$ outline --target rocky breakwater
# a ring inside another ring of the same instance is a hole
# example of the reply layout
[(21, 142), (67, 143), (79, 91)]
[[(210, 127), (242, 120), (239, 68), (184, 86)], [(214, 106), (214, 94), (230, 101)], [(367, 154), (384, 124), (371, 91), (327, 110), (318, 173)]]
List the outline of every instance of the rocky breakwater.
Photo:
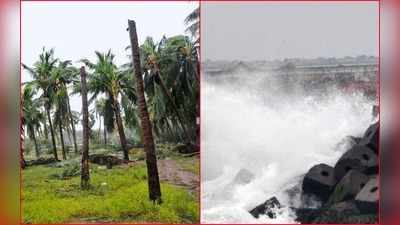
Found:
[[(302, 181), (301, 188), (301, 203), (300, 207), (291, 209), (295, 212), (297, 222), (304, 223), (377, 223), (379, 215), (379, 184), (378, 180), (379, 168), (379, 121), (369, 126), (362, 137), (357, 138), (353, 138), (353, 146), (344, 153), (336, 163), (334, 167), (324, 164), (318, 164), (312, 167), (305, 175)], [(257, 218), (264, 213), (271, 218), (275, 217), (274, 209), (282, 207), (277, 199), (273, 197), (248, 212)], [(310, 202), (319, 202), (318, 207), (309, 207)]]

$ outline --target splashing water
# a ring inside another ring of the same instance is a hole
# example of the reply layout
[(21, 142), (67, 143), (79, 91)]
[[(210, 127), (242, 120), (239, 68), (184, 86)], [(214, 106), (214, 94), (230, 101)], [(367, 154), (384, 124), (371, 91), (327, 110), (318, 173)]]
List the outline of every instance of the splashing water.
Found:
[[(325, 163), (332, 166), (349, 146), (342, 142), (347, 135), (361, 136), (371, 122), (371, 108), (374, 102), (369, 100), (360, 93), (345, 93), (332, 87), (322, 92), (308, 92), (297, 83), (284, 86), (285, 83), (269, 75), (252, 73), (221, 76), (218, 80), (209, 79), (203, 82), (202, 93), (202, 223), (295, 223), (295, 216), (290, 207), (300, 206), (299, 193), (293, 196), (288, 190), (301, 184), (302, 177), (314, 164)], [(283, 207), (277, 211), (277, 217), (272, 219), (265, 215), (257, 219), (247, 212), (273, 196), (277, 197)], [(252, 176), (245, 182), (237, 181), (237, 175), (240, 170), (248, 171)], [(241, 78), (247, 75), (247, 79)]]

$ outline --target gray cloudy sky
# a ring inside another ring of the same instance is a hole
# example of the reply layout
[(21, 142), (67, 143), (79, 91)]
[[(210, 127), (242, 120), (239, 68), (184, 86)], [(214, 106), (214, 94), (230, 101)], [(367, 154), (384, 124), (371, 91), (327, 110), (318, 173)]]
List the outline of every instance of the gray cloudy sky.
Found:
[(209, 2), (202, 4), (202, 49), (203, 59), (238, 60), (265, 60), (299, 57), (311, 58), (318, 57), (333, 57), (354, 56), (364, 54), (378, 56), (378, 2), (347, 3), (343, 2), (315, 3), (310, 2), (306, 3), (255, 2), (249, 3), (215, 3)]
[[(128, 25), (128, 19), (134, 19), (137, 24), (139, 43), (143, 42), (147, 36), (152, 36), (156, 40), (160, 40), (164, 34), (170, 36), (184, 34), (186, 26), (184, 22), (185, 17), (199, 5), (195, 2), (185, 1), (186, 2), (170, 3), (152, 2), (148, 3), (140, 2), (22, 2), (22, 56), (22, 62), (30, 66), (37, 60), (43, 46), (47, 48), (55, 48), (55, 56), (64, 60), (72, 60), (76, 66), (81, 66), (76, 62), (84, 57), (95, 61), (95, 49), (104, 52), (110, 49), (116, 56), (116, 63), (119, 65), (127, 62), (127, 53), (125, 49), (129, 44), (129, 37), (126, 29)], [(74, 96), (71, 101), (72, 110), (81, 112), (80, 96)], [(31, 79), (27, 71), (22, 71), (22, 82), (26, 81)]]

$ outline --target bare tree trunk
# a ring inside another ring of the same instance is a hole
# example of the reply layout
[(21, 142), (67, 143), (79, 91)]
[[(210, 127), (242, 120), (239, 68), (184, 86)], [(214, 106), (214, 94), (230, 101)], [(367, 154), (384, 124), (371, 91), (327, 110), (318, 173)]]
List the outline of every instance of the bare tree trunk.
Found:
[(69, 97), (67, 97), (68, 110), (70, 121), (71, 126), (72, 130), (73, 139), (74, 145), (75, 154), (78, 154), (78, 150), (76, 138), (76, 132), (74, 123), (72, 114), (70, 104)]
[(85, 68), (81, 67), (80, 71), (81, 79), (81, 85), (82, 107), (82, 113), (83, 117), (82, 121), (83, 133), (82, 159), (81, 164), (81, 189), (89, 189), (90, 185), (89, 162), (89, 120), (88, 105), (87, 94), (86, 79), (86, 75)]
[(99, 121), (99, 125), (98, 138), (98, 143), (101, 143), (101, 116), (98, 114)]
[[(46, 121), (44, 119), (43, 123), (44, 127), (44, 131), (45, 137), (46, 142), (48, 142), (48, 130)], [(45, 113), (47, 111), (45, 105), (44, 107)]]
[(30, 129), (31, 137), (34, 142), (35, 148), (36, 158), (39, 158), (40, 156), (39, 148), (36, 138), (34, 128), (30, 126), (29, 129)]
[(116, 118), (117, 126), (119, 134), (121, 146), (123, 151), (124, 156), (124, 160), (129, 160), (129, 156), (127, 147), (127, 143), (126, 136), (125, 136), (123, 124), (121, 116), (120, 111), (119, 105), (117, 101), (116, 96), (112, 96), (113, 102), (113, 108)]
[[(62, 149), (62, 154), (63, 160), (66, 160), (67, 159), (66, 154), (64, 140), (62, 125), (61, 121), (60, 120), (58, 125), (59, 125), (60, 141)], [(61, 120), (61, 118), (58, 119)]]
[(48, 104), (50, 103), (45, 103), (47, 104), (46, 108), (46, 112), (47, 114), (48, 120), (50, 127), (51, 137), (52, 141), (53, 153), (54, 157), (58, 162), (58, 159), (59, 161), (56, 147), (55, 136), (54, 131), (51, 119), (50, 110), (50, 106)]
[(68, 127), (65, 127), (66, 131), (67, 131), (68, 143), (73, 143), (71, 136), (71, 130), (70, 126), (66, 126)]
[[(20, 121), (20, 147), (19, 145), (20, 149), (20, 165), (21, 169), (26, 169), (24, 168), (28, 165), (27, 164), (24, 158), (24, 125), (22, 121)], [(22, 111), (21, 109), (21, 113), (23, 113)]]
[(156, 155), (154, 141), (152, 133), (152, 128), (149, 117), (145, 97), (144, 91), (144, 87), (142, 75), (142, 71), (140, 65), (140, 61), (138, 41), (135, 21), (129, 19), (128, 23), (129, 27), (129, 31), (132, 53), (132, 57), (134, 68), (134, 72), (136, 80), (136, 90), (138, 97), (139, 115), (141, 122), (141, 126), (143, 130), (143, 136), (144, 146), (146, 154), (146, 161), (148, 177), (149, 196), (150, 200), (158, 203), (162, 203), (161, 196), (161, 191), (158, 172)]
[(106, 125), (105, 118), (103, 115), (103, 128), (104, 140), (104, 144), (107, 145), (107, 134)]

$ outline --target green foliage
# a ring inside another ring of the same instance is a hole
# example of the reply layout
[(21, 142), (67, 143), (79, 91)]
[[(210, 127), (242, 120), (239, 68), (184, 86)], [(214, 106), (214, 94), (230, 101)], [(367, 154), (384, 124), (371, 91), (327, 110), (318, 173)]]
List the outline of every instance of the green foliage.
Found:
[(194, 39), (195, 37), (195, 42), (198, 43), (199, 41), (200, 20), (200, 8), (198, 7), (189, 14), (185, 19), (185, 24), (189, 26), (186, 29), (187, 32), (190, 32), (193, 37)]
[(52, 174), (48, 177), (59, 179), (67, 179), (80, 175), (80, 165), (77, 163), (73, 163), (71, 164), (67, 164), (63, 169), (61, 173), (57, 172), (53, 174)]
[(163, 198), (163, 204), (159, 205), (154, 204), (148, 200), (147, 183), (147, 174), (144, 164), (140, 163), (135, 166), (129, 167), (123, 166), (108, 170), (96, 165), (91, 164), (91, 180), (92, 188), (86, 192), (79, 189), (79, 177), (75, 177), (65, 180), (52, 179), (51, 175), (55, 173), (62, 174), (65, 170), (62, 168), (55, 168), (43, 166), (29, 167), (23, 171), (23, 219), (24, 223), (39, 223), (43, 224), (77, 222), (103, 222), (105, 221), (110, 222), (159, 223), (197, 223), (199, 219), (199, 206), (196, 201), (187, 191), (171, 185), (166, 184), (162, 184)]
[[(196, 123), (196, 106), (198, 102), (199, 85), (197, 49), (187, 36), (182, 35), (179, 35), (168, 38), (164, 36), (157, 44), (152, 37), (147, 37), (144, 43), (140, 46), (141, 62), (144, 75), (145, 91), (148, 98), (147, 100), (150, 117), (155, 132), (158, 139), (164, 141), (173, 141), (182, 140), (183, 134), (182, 126), (186, 127), (188, 132), (187, 135), (194, 141), (195, 137)], [(128, 74), (133, 71), (132, 64), (129, 63), (123, 66)]]

